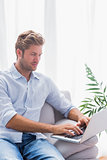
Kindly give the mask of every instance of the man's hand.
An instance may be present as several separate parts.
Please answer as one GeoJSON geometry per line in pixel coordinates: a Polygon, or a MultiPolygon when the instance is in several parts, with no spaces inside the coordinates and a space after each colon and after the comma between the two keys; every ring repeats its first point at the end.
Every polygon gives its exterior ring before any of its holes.
{"type": "Polygon", "coordinates": [[[83,115],[79,117],[78,121],[77,126],[81,126],[86,125],[87,126],[90,120],[90,118],[83,115]]]}
{"type": "Polygon", "coordinates": [[[80,126],[86,125],[87,126],[90,120],[90,118],[83,115],[79,110],[80,109],[75,108],[73,109],[69,112],[68,117],[70,119],[78,122],[77,125],[77,126],[82,127],[80,126]]]}
{"type": "Polygon", "coordinates": [[[80,129],[79,128],[77,125],[69,124],[63,124],[59,125],[54,125],[53,128],[53,133],[56,134],[64,134],[65,133],[71,135],[75,135],[72,131],[76,132],[75,133],[79,135],[79,134],[83,134],[82,130],[80,129]]]}

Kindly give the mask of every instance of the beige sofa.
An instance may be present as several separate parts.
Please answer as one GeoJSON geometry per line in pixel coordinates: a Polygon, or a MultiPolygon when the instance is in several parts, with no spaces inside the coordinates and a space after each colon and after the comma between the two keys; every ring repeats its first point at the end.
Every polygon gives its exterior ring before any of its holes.
{"type": "MultiPolygon", "coordinates": [[[[57,140],[50,137],[51,133],[47,133],[45,134],[50,142],[50,143],[54,144],[57,148],[62,154],[66,160],[96,160],[96,158],[98,151],[97,147],[95,145],[97,142],[97,138],[96,136],[88,140],[81,144],[75,144],[68,142],[57,140]]],[[[40,118],[40,122],[48,123],[53,124],[70,123],[76,124],[75,123],[77,122],[69,120],[64,118],[64,116],[62,115],[57,111],[50,105],[46,103],[45,103],[42,109],[40,118]]],[[[62,93],[64,94],[66,98],[70,99],[70,95],[69,92],[65,91],[62,93]]]]}

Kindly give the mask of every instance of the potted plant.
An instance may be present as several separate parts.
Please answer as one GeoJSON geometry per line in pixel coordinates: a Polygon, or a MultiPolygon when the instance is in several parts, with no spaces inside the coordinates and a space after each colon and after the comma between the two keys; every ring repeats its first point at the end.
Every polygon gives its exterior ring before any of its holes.
{"type": "Polygon", "coordinates": [[[99,83],[96,79],[92,72],[90,68],[85,64],[86,73],[87,73],[86,75],[89,81],[88,85],[87,83],[86,86],[87,84],[87,88],[86,90],[90,93],[90,97],[86,97],[82,102],[82,103],[79,107],[80,109],[84,114],[89,116],[90,117],[97,112],[99,112],[101,110],[106,108],[107,106],[107,99],[106,86],[103,85],[103,82],[99,83]]]}

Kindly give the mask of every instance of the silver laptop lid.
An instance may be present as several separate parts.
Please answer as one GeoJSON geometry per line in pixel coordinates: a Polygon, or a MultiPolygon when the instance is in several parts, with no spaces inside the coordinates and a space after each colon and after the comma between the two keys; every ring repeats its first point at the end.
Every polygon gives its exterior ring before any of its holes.
{"type": "Polygon", "coordinates": [[[107,129],[107,123],[104,122],[107,122],[107,108],[93,115],[85,131],[81,140],[81,143],[86,140],[103,131],[103,130],[107,129]]]}

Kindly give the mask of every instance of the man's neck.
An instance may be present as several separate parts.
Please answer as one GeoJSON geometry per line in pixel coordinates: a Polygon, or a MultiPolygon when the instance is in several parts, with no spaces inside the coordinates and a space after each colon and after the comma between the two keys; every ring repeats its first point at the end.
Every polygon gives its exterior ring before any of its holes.
{"type": "Polygon", "coordinates": [[[14,64],[19,73],[24,76],[27,80],[28,81],[29,81],[31,73],[31,71],[29,71],[29,72],[21,68],[20,65],[19,65],[16,63],[14,64]]]}

